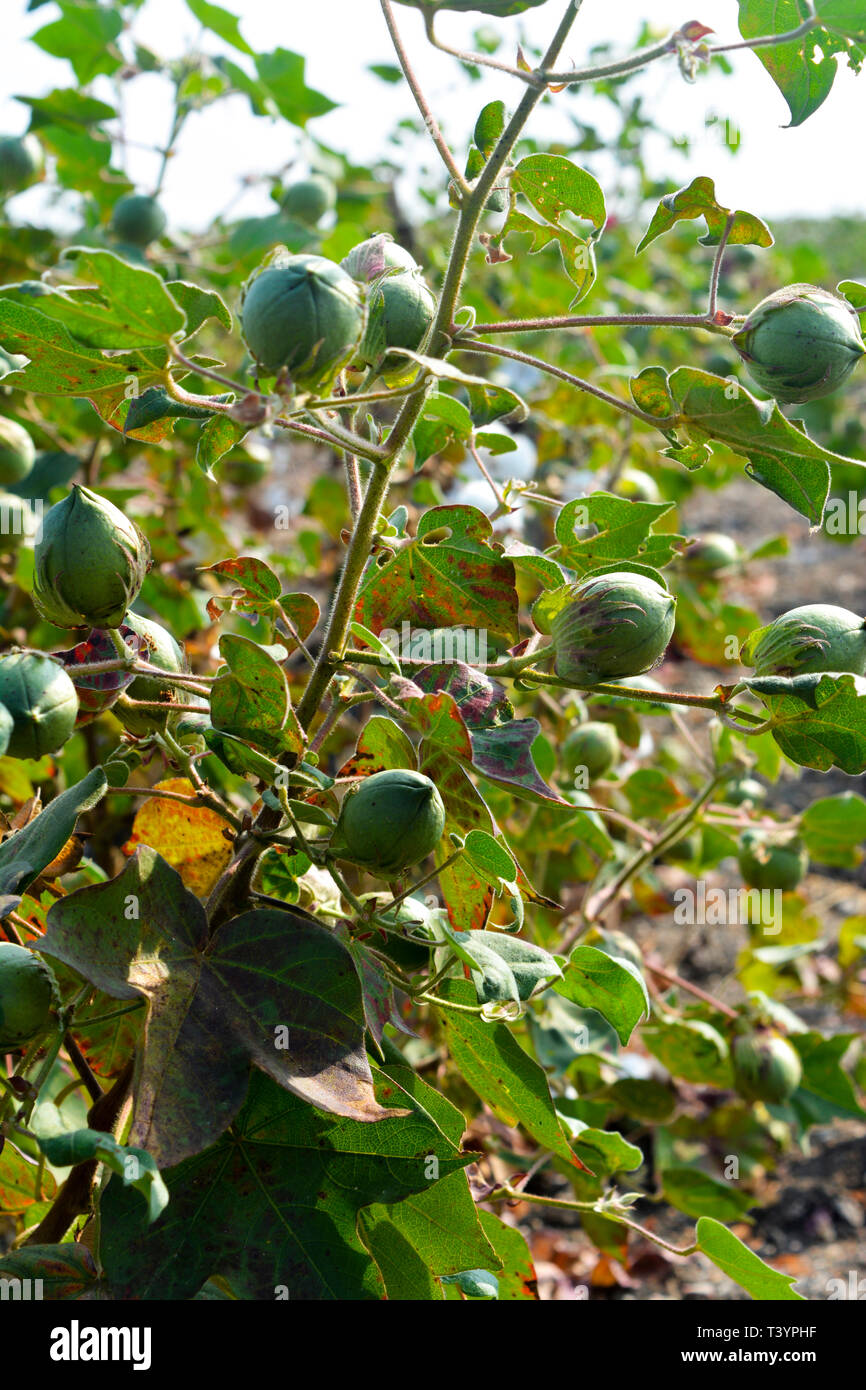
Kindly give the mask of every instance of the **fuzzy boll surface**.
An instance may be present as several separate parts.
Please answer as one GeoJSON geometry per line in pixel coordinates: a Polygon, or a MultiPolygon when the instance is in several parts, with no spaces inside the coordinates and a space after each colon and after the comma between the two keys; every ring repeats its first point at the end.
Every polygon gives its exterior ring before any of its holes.
{"type": "Polygon", "coordinates": [[[42,617],[58,626],[68,628],[91,627],[118,628],[127,610],[137,596],[150,565],[150,548],[136,524],[110,502],[79,484],[65,498],[50,509],[43,522],[42,535],[35,548],[34,602],[42,617]]]}
{"type": "Polygon", "coordinates": [[[445,808],[435,784],[428,778],[414,771],[401,769],[381,772],[366,778],[356,790],[349,793],[344,800],[335,837],[338,854],[386,878],[393,878],[431,853],[441,838],[445,824],[445,808]]]}
{"type": "Polygon", "coordinates": [[[570,601],[552,618],[551,629],[555,656],[554,669],[557,676],[575,685],[588,686],[612,679],[639,675],[651,669],[663,656],[674,630],[676,603],[675,597],[653,579],[635,572],[623,571],[600,575],[571,586],[570,601]]]}
{"type": "Polygon", "coordinates": [[[732,340],[754,381],[781,403],[803,403],[831,393],[840,387],[866,352],[855,312],[845,300],[813,285],[792,285],[776,292],[759,303],[732,340]]]}
{"type": "Polygon", "coordinates": [[[847,672],[861,676],[866,675],[866,620],[854,612],[835,605],[814,604],[801,606],[782,614],[770,624],[752,634],[743,645],[742,659],[754,668],[757,677],[774,675],[791,676],[816,672],[847,672]]]}
{"type": "Polygon", "coordinates": [[[418,351],[435,317],[436,302],[432,293],[421,277],[414,271],[387,277],[371,297],[367,329],[359,354],[361,360],[370,366],[380,366],[385,373],[417,370],[411,360],[390,353],[388,349],[401,348],[418,351]]]}
{"type": "Polygon", "coordinates": [[[364,327],[364,314],[359,287],[337,263],[315,255],[289,256],[283,264],[270,266],[259,272],[246,287],[241,313],[243,335],[252,356],[264,371],[275,375],[284,367],[296,385],[308,389],[328,383],[350,358],[359,341],[364,327]]]}
{"type": "Polygon", "coordinates": [[[73,733],[78,710],[78,696],[70,677],[58,663],[39,653],[13,653],[0,657],[0,702],[13,720],[6,751],[10,757],[36,759],[59,751],[73,733]]]}

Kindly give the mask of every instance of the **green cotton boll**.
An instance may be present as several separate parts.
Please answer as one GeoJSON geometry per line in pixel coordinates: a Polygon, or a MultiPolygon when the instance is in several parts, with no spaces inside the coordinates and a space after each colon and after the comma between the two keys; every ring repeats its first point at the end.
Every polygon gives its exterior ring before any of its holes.
{"type": "Polygon", "coordinates": [[[52,1011],[60,1002],[56,979],[49,965],[31,950],[13,943],[0,942],[0,1053],[25,1046],[46,1029],[50,1023],[52,1011]]]}
{"type": "Polygon", "coordinates": [[[420,267],[410,252],[395,242],[389,233],[379,233],[356,245],[341,261],[342,268],[359,284],[368,284],[388,271],[420,271],[420,267]]]}
{"type": "Polygon", "coordinates": [[[64,668],[45,654],[26,652],[11,652],[0,657],[0,703],[13,721],[6,747],[7,756],[23,759],[36,759],[58,752],[73,734],[79,707],[78,697],[73,683],[64,668]]]}
{"type": "Polygon", "coordinates": [[[754,308],[732,340],[755,383],[782,403],[804,403],[832,393],[843,384],[866,352],[856,313],[844,299],[812,285],[796,284],[782,289],[767,297],[754,308]]]}
{"type": "Polygon", "coordinates": [[[571,731],[567,736],[561,750],[562,765],[571,778],[580,769],[585,767],[589,779],[594,780],[605,775],[618,762],[620,751],[619,739],[614,725],[598,721],[589,721],[571,731]]]}
{"type": "Polygon", "coordinates": [[[280,203],[281,210],[289,216],[309,226],[315,226],[325,214],[336,206],[336,188],[330,179],[320,174],[312,174],[309,178],[293,183],[286,188],[280,203]]]}
{"type": "Polygon", "coordinates": [[[570,587],[571,599],[553,618],[551,628],[555,659],[554,670],[557,676],[575,686],[586,687],[617,678],[636,676],[649,670],[661,660],[674,631],[676,600],[661,584],[647,576],[630,572],[613,572],[590,578],[570,587]]]}
{"type": "Polygon", "coordinates": [[[413,376],[418,366],[407,358],[403,358],[388,350],[398,348],[418,352],[435,317],[436,300],[418,273],[408,272],[387,277],[372,293],[369,307],[367,328],[359,352],[359,359],[366,365],[378,368],[387,377],[413,376]]]}
{"type": "Polygon", "coordinates": [[[16,421],[5,417],[0,417],[0,487],[14,485],[20,482],[31,472],[36,456],[35,446],[31,437],[25,428],[16,421]]]}
{"type": "Polygon", "coordinates": [[[780,1104],[789,1098],[798,1087],[802,1078],[802,1065],[799,1055],[790,1042],[777,1033],[767,1032],[737,1037],[732,1048],[732,1058],[736,1091],[746,1100],[780,1104]]]}
{"type": "Polygon", "coordinates": [[[809,867],[808,852],[798,839],[781,839],[771,832],[747,831],[742,836],[737,855],[738,865],[744,882],[748,887],[763,890],[794,891],[800,884],[809,867]]]}
{"type": "Polygon", "coordinates": [[[285,368],[295,386],[308,390],[328,385],[353,356],[363,333],[365,317],[360,289],[342,267],[324,257],[305,255],[286,256],[259,272],[247,283],[241,307],[242,332],[251,354],[262,371],[273,376],[285,368]]]}
{"type": "Polygon", "coordinates": [[[111,231],[119,242],[133,248],[142,248],[161,237],[165,231],[167,223],[166,214],[156,199],[145,195],[132,194],[120,199],[113,209],[111,221],[111,231]]]}
{"type": "Polygon", "coordinates": [[[816,672],[835,672],[866,676],[866,620],[849,610],[832,605],[815,604],[798,607],[783,614],[767,626],[753,632],[743,645],[740,655],[743,662],[755,668],[755,675],[759,677],[778,675],[786,677],[816,672]]]}
{"type": "Polygon", "coordinates": [[[34,549],[35,569],[33,600],[42,617],[61,628],[89,627],[119,628],[130,605],[135,600],[151,563],[150,546],[137,525],[109,501],[79,484],[65,498],[50,509],[43,520],[42,535],[34,549]]]}
{"type": "Polygon", "coordinates": [[[330,848],[337,857],[348,860],[387,880],[393,879],[428,856],[438,845],[445,827],[445,808],[435,784],[427,777],[414,771],[400,769],[380,772],[367,778],[344,798],[330,848]]]}
{"type": "Polygon", "coordinates": [[[42,175],[44,168],[44,158],[41,146],[35,136],[28,134],[22,137],[6,137],[0,140],[0,193],[13,194],[21,191],[38,180],[42,175]]]}
{"type": "Polygon", "coordinates": [[[683,558],[686,569],[690,577],[701,578],[709,578],[740,563],[743,557],[743,551],[736,541],[722,533],[708,532],[685,552],[683,558]]]}

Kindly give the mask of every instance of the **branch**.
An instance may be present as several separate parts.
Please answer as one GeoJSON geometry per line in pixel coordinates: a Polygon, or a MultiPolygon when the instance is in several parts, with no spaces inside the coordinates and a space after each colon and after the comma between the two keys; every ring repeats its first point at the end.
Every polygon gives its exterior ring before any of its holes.
{"type": "MultiPolygon", "coordinates": [[[[701,329],[708,332],[729,335],[728,328],[709,321],[708,314],[615,314],[591,316],[558,316],[519,320],[505,320],[489,323],[475,323],[472,328],[473,335],[504,334],[612,326],[629,327],[669,326],[701,329]]],[[[465,343],[461,336],[455,342],[455,347],[462,347],[465,343]]]]}
{"type": "Polygon", "coordinates": [[[469,192],[469,186],[461,172],[422,91],[408,58],[394,17],[390,0],[380,0],[381,7],[397,57],[404,75],[429,134],[458,190],[465,195],[469,192]]]}
{"type": "Polygon", "coordinates": [[[577,376],[536,357],[514,350],[477,342],[473,339],[461,340],[460,347],[470,352],[503,357],[521,362],[564,381],[644,423],[660,429],[674,421],[672,417],[657,418],[641,410],[636,406],[608,392],[577,376]]]}

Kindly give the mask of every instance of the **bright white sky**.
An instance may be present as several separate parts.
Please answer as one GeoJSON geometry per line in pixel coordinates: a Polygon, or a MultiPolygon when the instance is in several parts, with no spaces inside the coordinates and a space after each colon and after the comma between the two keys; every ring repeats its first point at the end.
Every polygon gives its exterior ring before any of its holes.
{"type": "MultiPolygon", "coordinates": [[[[673,160],[662,142],[650,150],[654,173],[675,188],[699,173],[715,177],[720,201],[767,217],[866,212],[866,184],[859,175],[860,157],[850,158],[862,140],[866,110],[866,72],[857,80],[845,66],[823,108],[798,130],[784,129],[788,108],[754,54],[734,54],[734,77],[706,77],[689,86],[680,77],[674,60],[652,66],[642,79],[650,110],[667,130],[700,138],[690,157],[673,160]],[[742,132],[736,159],[725,150],[718,132],[727,118],[742,132]]],[[[307,56],[307,83],[344,104],[311,124],[312,132],[363,164],[381,157],[394,122],[416,109],[406,88],[385,85],[367,71],[367,64],[394,61],[377,0],[222,0],[226,7],[241,14],[243,35],[255,49],[288,48],[307,56]]],[[[245,97],[219,103],[190,122],[166,185],[165,201],[173,224],[200,230],[226,205],[241,173],[274,172],[303,147],[303,135],[284,124],[252,120],[245,97]]],[[[648,13],[659,27],[674,29],[695,15],[715,24],[719,41],[736,41],[737,0],[586,0],[564,57],[582,63],[592,45],[613,37],[626,47],[648,13]]],[[[516,84],[503,74],[487,73],[483,82],[470,84],[455,61],[427,47],[419,14],[399,4],[395,8],[418,74],[444,129],[462,149],[483,102],[498,98],[514,104],[516,84]]],[[[0,55],[0,126],[11,133],[23,129],[27,111],[11,98],[16,93],[31,95],[72,82],[69,66],[24,43],[24,38],[57,15],[52,4],[27,14],[25,0],[3,0],[3,43],[0,55]]],[[[180,53],[199,27],[182,0],[148,0],[135,28],[140,40],[166,57],[180,53]]],[[[142,142],[165,140],[169,117],[164,83],[147,76],[128,85],[127,133],[142,142]]],[[[558,95],[539,116],[534,130],[568,136],[570,110],[605,129],[608,105],[587,93],[558,95]]],[[[496,22],[512,40],[501,56],[510,57],[522,27],[542,44],[551,32],[559,6],[552,2],[517,19],[496,22]]],[[[442,38],[466,45],[481,16],[445,15],[438,21],[442,38]]],[[[153,181],[157,160],[142,150],[131,152],[130,172],[145,188],[153,181]]],[[[237,211],[255,214],[272,207],[263,191],[247,194],[237,211]]],[[[20,216],[43,195],[39,189],[23,194],[15,206],[20,216]]],[[[604,182],[604,165],[587,159],[588,166],[604,182]]],[[[211,35],[204,42],[209,51],[225,51],[211,35]]]]}

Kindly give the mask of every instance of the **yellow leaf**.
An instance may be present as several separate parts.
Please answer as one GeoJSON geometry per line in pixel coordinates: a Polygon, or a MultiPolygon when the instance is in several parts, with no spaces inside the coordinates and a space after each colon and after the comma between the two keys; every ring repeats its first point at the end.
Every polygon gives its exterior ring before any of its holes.
{"type": "MultiPolygon", "coordinates": [[[[139,844],[145,844],[154,849],[179,872],[186,887],[198,897],[206,897],[232,857],[231,829],[219,815],[205,807],[187,805],[175,800],[153,797],[148,799],[135,816],[130,840],[124,845],[124,853],[131,855],[139,844]]],[[[193,786],[186,778],[172,778],[157,784],[154,790],[172,792],[191,797],[196,794],[193,786]]]]}

